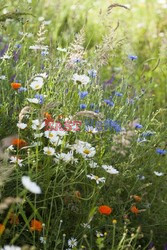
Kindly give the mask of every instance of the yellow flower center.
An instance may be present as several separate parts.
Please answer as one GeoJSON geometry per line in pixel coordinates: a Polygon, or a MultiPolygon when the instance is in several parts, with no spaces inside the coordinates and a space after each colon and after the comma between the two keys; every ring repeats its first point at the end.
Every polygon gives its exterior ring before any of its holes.
{"type": "Polygon", "coordinates": [[[88,149],[84,149],[83,153],[88,155],[90,152],[90,150],[88,149]]]}
{"type": "Polygon", "coordinates": [[[53,154],[52,153],[52,152],[48,150],[47,153],[49,155],[53,154]]]}
{"type": "Polygon", "coordinates": [[[95,180],[98,180],[100,178],[97,176],[95,176],[95,180]]]}
{"type": "Polygon", "coordinates": [[[40,86],[38,83],[35,87],[35,89],[38,89],[40,86]]]}
{"type": "Polygon", "coordinates": [[[49,134],[49,138],[53,138],[54,135],[51,133],[49,134]]]}

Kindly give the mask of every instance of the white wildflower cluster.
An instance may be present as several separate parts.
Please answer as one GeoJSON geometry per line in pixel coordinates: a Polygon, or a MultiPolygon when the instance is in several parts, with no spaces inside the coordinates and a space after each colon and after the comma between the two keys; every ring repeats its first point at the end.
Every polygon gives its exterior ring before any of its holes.
{"type": "Polygon", "coordinates": [[[37,194],[41,194],[41,188],[34,182],[32,182],[29,176],[22,176],[22,179],[21,180],[23,185],[26,189],[32,193],[37,194]]]}
{"type": "Polygon", "coordinates": [[[74,82],[74,84],[79,85],[86,85],[90,82],[90,78],[88,76],[84,75],[78,75],[77,73],[75,74],[74,74],[72,79],[74,82]]]}
{"type": "Polygon", "coordinates": [[[82,155],[85,159],[93,157],[96,153],[96,149],[93,147],[92,147],[90,143],[78,140],[73,146],[72,144],[72,149],[76,151],[76,153],[78,153],[82,155]]]}

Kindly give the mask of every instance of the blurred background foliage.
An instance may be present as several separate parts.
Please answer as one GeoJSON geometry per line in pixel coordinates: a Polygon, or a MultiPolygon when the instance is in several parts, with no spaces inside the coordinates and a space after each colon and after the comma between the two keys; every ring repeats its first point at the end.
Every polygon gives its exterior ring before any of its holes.
{"type": "MultiPolygon", "coordinates": [[[[130,0],[117,0],[113,1],[109,0],[87,0],[83,1],[79,0],[27,0],[21,1],[1,0],[1,5],[0,9],[1,19],[3,15],[14,13],[15,18],[1,23],[1,37],[8,35],[7,39],[19,41],[21,38],[19,32],[24,32],[31,33],[32,30],[38,32],[41,20],[51,21],[51,24],[47,26],[48,31],[48,43],[52,45],[53,49],[59,47],[68,47],[70,43],[74,38],[75,34],[79,32],[84,27],[86,32],[85,47],[89,49],[90,56],[93,52],[92,48],[100,43],[105,35],[109,33],[111,29],[118,27],[115,34],[114,43],[114,54],[113,51],[108,65],[104,67],[101,73],[102,77],[102,82],[110,79],[114,75],[116,79],[114,83],[118,83],[121,77],[115,69],[119,68],[123,69],[127,62],[127,55],[133,54],[138,56],[135,71],[131,72],[131,67],[129,67],[129,84],[137,89],[142,88],[148,92],[148,97],[153,98],[155,110],[161,107],[166,107],[167,91],[166,69],[167,57],[167,19],[165,18],[167,13],[167,4],[166,0],[140,0],[136,1],[130,0]],[[108,8],[115,4],[119,4],[129,8],[118,7],[108,8]],[[13,20],[17,17],[19,17],[20,22],[13,20]],[[19,13],[24,13],[24,15],[18,16],[19,13]]],[[[4,43],[0,42],[0,49],[3,49],[4,43]]]]}

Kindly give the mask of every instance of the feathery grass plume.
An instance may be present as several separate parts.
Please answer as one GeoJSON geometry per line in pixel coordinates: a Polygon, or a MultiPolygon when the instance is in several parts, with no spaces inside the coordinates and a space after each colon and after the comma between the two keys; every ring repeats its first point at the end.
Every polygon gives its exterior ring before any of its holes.
{"type": "Polygon", "coordinates": [[[5,152],[5,149],[11,145],[12,143],[12,141],[13,139],[18,137],[18,135],[16,134],[11,136],[6,137],[0,141],[0,158],[1,160],[5,160],[6,161],[9,157],[9,152],[5,152]]]}
{"type": "Polygon", "coordinates": [[[44,114],[47,112],[49,112],[55,108],[56,107],[60,105],[61,103],[56,102],[52,101],[53,102],[50,102],[46,104],[43,105],[40,110],[40,118],[43,119],[44,118],[44,114]]]}
{"type": "Polygon", "coordinates": [[[4,164],[0,162],[0,187],[4,185],[4,184],[8,179],[8,178],[12,172],[14,168],[14,167],[9,166],[9,164],[4,164]]]}
{"type": "Polygon", "coordinates": [[[16,198],[12,197],[8,197],[4,199],[0,204],[0,214],[4,213],[5,210],[8,209],[9,206],[13,204],[20,203],[23,201],[21,198],[17,197],[16,198]]]}
{"type": "Polygon", "coordinates": [[[76,33],[76,36],[74,42],[72,43],[71,44],[69,48],[68,57],[66,65],[67,68],[74,68],[75,66],[75,62],[78,61],[79,61],[79,62],[83,60],[85,52],[85,50],[83,46],[84,46],[85,38],[85,31],[84,26],[77,35],[76,33]]]}
{"type": "Polygon", "coordinates": [[[95,52],[95,59],[96,69],[98,69],[107,64],[108,64],[110,55],[110,51],[114,50],[117,45],[118,47],[119,42],[114,39],[115,37],[115,33],[119,26],[119,22],[118,21],[116,28],[110,30],[108,34],[103,37],[102,44],[96,47],[95,52]]]}
{"type": "Polygon", "coordinates": [[[48,31],[45,29],[45,25],[43,21],[42,23],[37,34],[37,38],[38,36],[37,40],[37,44],[43,44],[44,41],[46,37],[45,38],[45,33],[48,31]]]}
{"type": "Polygon", "coordinates": [[[122,131],[118,134],[113,135],[113,141],[114,145],[110,148],[114,151],[124,156],[127,154],[129,148],[130,148],[133,137],[137,134],[136,133],[133,125],[136,121],[137,120],[130,122],[127,127],[128,128],[122,131]]]}
{"type": "Polygon", "coordinates": [[[108,7],[108,11],[107,9],[108,14],[111,13],[112,9],[116,7],[120,7],[128,10],[130,9],[126,6],[121,4],[114,3],[116,4],[112,4],[108,7]]]}
{"type": "Polygon", "coordinates": [[[25,115],[29,113],[31,111],[31,107],[30,106],[26,106],[20,111],[19,116],[19,123],[21,123],[25,115]]]}

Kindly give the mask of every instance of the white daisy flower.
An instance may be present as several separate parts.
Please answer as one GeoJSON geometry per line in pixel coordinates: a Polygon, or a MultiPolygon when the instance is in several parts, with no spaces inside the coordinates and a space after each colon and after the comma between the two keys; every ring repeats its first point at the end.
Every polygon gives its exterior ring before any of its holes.
{"type": "Polygon", "coordinates": [[[76,150],[76,152],[81,154],[84,158],[91,157],[93,157],[96,153],[96,152],[95,148],[91,146],[91,144],[86,142],[80,141],[77,142],[77,143],[73,145],[75,150],[76,150]]]}
{"type": "Polygon", "coordinates": [[[27,124],[23,123],[17,123],[17,127],[21,129],[25,129],[27,126],[27,124]]]}
{"type": "Polygon", "coordinates": [[[40,102],[40,100],[36,98],[27,98],[27,99],[30,103],[39,104],[40,102]]]}
{"type": "Polygon", "coordinates": [[[43,148],[44,154],[51,156],[55,154],[55,149],[51,147],[45,147],[43,148]]]}
{"type": "Polygon", "coordinates": [[[90,161],[89,164],[90,168],[98,168],[99,167],[97,163],[93,161],[90,161]]]}
{"type": "Polygon", "coordinates": [[[36,120],[32,120],[32,126],[31,126],[33,130],[40,130],[45,127],[45,122],[42,122],[37,119],[36,120]]]}
{"type": "Polygon", "coordinates": [[[77,239],[76,239],[72,237],[72,238],[68,240],[68,246],[72,248],[76,247],[77,245],[77,239]]]}
{"type": "Polygon", "coordinates": [[[34,138],[41,138],[43,135],[43,133],[34,133],[34,138]]]}
{"type": "Polygon", "coordinates": [[[24,187],[29,191],[35,194],[41,194],[41,189],[36,183],[31,181],[29,176],[23,176],[21,180],[24,187]]]}
{"type": "Polygon", "coordinates": [[[61,139],[57,136],[62,136],[66,135],[66,131],[60,131],[50,130],[52,131],[46,130],[48,131],[44,131],[46,132],[44,133],[46,138],[50,139],[53,143],[55,141],[56,142],[59,138],[59,140],[61,139]]]}
{"type": "Polygon", "coordinates": [[[107,172],[111,174],[119,174],[119,171],[112,167],[113,166],[106,165],[102,165],[102,168],[107,172]]]}
{"type": "Polygon", "coordinates": [[[165,174],[161,172],[154,171],[154,174],[157,176],[163,176],[165,174]]]}
{"type": "Polygon", "coordinates": [[[5,80],[6,78],[6,76],[5,75],[1,75],[0,78],[0,80],[5,80]]]}
{"type": "Polygon", "coordinates": [[[30,86],[33,90],[37,90],[41,89],[44,84],[43,77],[37,76],[36,76],[33,81],[30,85],[30,86]]]}
{"type": "Polygon", "coordinates": [[[22,165],[22,161],[24,161],[20,159],[15,156],[11,156],[13,157],[10,157],[10,163],[18,164],[21,168],[22,165]]]}
{"type": "Polygon", "coordinates": [[[99,177],[92,174],[88,175],[86,175],[89,179],[94,180],[95,180],[98,185],[101,181],[101,183],[105,183],[106,178],[104,177],[99,177]]]}
{"type": "Polygon", "coordinates": [[[12,245],[6,245],[1,249],[4,250],[21,250],[21,247],[16,246],[12,245]]]}
{"type": "Polygon", "coordinates": [[[71,151],[67,153],[63,153],[57,154],[56,155],[55,161],[59,161],[62,160],[66,162],[70,162],[74,163],[75,161],[75,164],[78,160],[79,159],[75,159],[73,155],[73,152],[71,151]]]}
{"type": "Polygon", "coordinates": [[[92,126],[86,126],[85,128],[86,132],[93,134],[95,134],[99,132],[97,128],[95,128],[92,126]]]}
{"type": "Polygon", "coordinates": [[[62,144],[62,141],[59,136],[55,136],[54,138],[50,139],[51,144],[56,147],[62,144]]]}
{"type": "Polygon", "coordinates": [[[46,244],[46,238],[41,236],[39,239],[42,244],[46,244]]]}
{"type": "Polygon", "coordinates": [[[6,60],[11,58],[12,57],[6,54],[1,57],[0,58],[1,59],[6,59],[6,60]]]}
{"type": "Polygon", "coordinates": [[[81,85],[86,85],[90,82],[90,78],[88,76],[84,75],[78,75],[77,73],[75,74],[74,74],[72,79],[74,82],[74,84],[81,85]]]}
{"type": "Polygon", "coordinates": [[[5,150],[10,151],[15,151],[14,148],[14,147],[15,146],[11,145],[5,150]]]}

